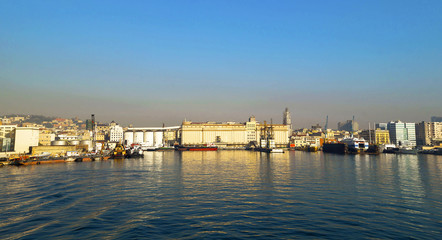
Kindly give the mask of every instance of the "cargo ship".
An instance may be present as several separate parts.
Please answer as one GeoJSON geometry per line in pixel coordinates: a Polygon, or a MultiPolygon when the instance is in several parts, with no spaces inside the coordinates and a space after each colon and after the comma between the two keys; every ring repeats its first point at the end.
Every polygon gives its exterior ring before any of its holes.
{"type": "Polygon", "coordinates": [[[218,149],[218,147],[216,146],[185,146],[177,145],[179,146],[175,146],[175,150],[180,151],[217,151],[218,149]]]}

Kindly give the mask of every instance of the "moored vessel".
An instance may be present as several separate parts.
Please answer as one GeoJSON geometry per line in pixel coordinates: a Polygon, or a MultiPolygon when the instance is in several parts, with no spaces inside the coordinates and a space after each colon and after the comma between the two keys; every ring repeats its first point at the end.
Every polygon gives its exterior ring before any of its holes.
{"type": "Polygon", "coordinates": [[[348,151],[348,153],[365,153],[369,148],[369,144],[362,138],[358,138],[352,137],[350,138],[344,138],[341,142],[347,145],[348,151]]]}
{"type": "Polygon", "coordinates": [[[179,146],[175,146],[175,150],[180,151],[217,151],[218,149],[218,147],[216,146],[185,146],[177,145],[179,146]]]}
{"type": "Polygon", "coordinates": [[[331,142],[329,143],[324,143],[322,147],[322,151],[328,153],[333,153],[344,154],[348,152],[348,149],[347,144],[339,142],[331,142]]]}
{"type": "Polygon", "coordinates": [[[123,145],[121,144],[117,144],[112,153],[112,156],[110,156],[114,159],[123,159],[126,155],[126,151],[123,145]]]}

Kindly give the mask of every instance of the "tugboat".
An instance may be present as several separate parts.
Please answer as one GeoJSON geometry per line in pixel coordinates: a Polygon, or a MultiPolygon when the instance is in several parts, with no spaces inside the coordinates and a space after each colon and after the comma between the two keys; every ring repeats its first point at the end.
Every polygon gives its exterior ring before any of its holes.
{"type": "Polygon", "coordinates": [[[115,159],[124,159],[124,158],[126,155],[126,151],[123,145],[119,143],[119,145],[118,143],[112,153],[112,158],[115,159]]]}

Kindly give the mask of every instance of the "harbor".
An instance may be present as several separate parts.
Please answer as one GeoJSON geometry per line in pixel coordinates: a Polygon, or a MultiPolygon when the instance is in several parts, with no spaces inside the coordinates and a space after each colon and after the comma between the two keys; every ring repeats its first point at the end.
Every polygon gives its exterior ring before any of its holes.
{"type": "Polygon", "coordinates": [[[416,155],[382,154],[378,155],[328,154],[320,152],[288,151],[278,154],[241,150],[220,150],[216,151],[145,151],[143,157],[115,160],[34,165],[23,167],[4,167],[0,169],[0,184],[4,190],[0,192],[0,208],[2,223],[0,234],[4,239],[37,238],[54,239],[62,235],[78,239],[109,238],[115,239],[158,238],[222,238],[227,237],[246,238],[253,236],[279,238],[329,238],[342,239],[350,236],[361,239],[370,238],[394,239],[409,238],[437,239],[442,233],[438,222],[442,219],[441,182],[442,156],[421,154],[416,155]]]}

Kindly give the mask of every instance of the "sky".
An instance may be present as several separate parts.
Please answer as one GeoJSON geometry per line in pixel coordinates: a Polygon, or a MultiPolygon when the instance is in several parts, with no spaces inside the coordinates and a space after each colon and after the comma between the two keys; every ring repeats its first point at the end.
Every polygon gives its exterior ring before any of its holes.
{"type": "Polygon", "coordinates": [[[284,109],[289,108],[295,128],[308,127],[317,123],[324,125],[328,114],[330,127],[335,128],[337,122],[355,118],[363,128],[370,122],[384,122],[398,120],[409,122],[429,121],[431,116],[442,116],[442,0],[330,1],[325,0],[305,1],[250,1],[246,0],[202,1],[195,0],[165,1],[39,1],[1,0],[0,5],[0,114],[40,114],[49,116],[89,118],[93,112],[99,122],[115,121],[123,125],[145,126],[180,125],[184,119],[195,121],[234,121],[245,122],[252,114],[260,121],[273,119],[273,123],[281,123],[284,109]]]}

